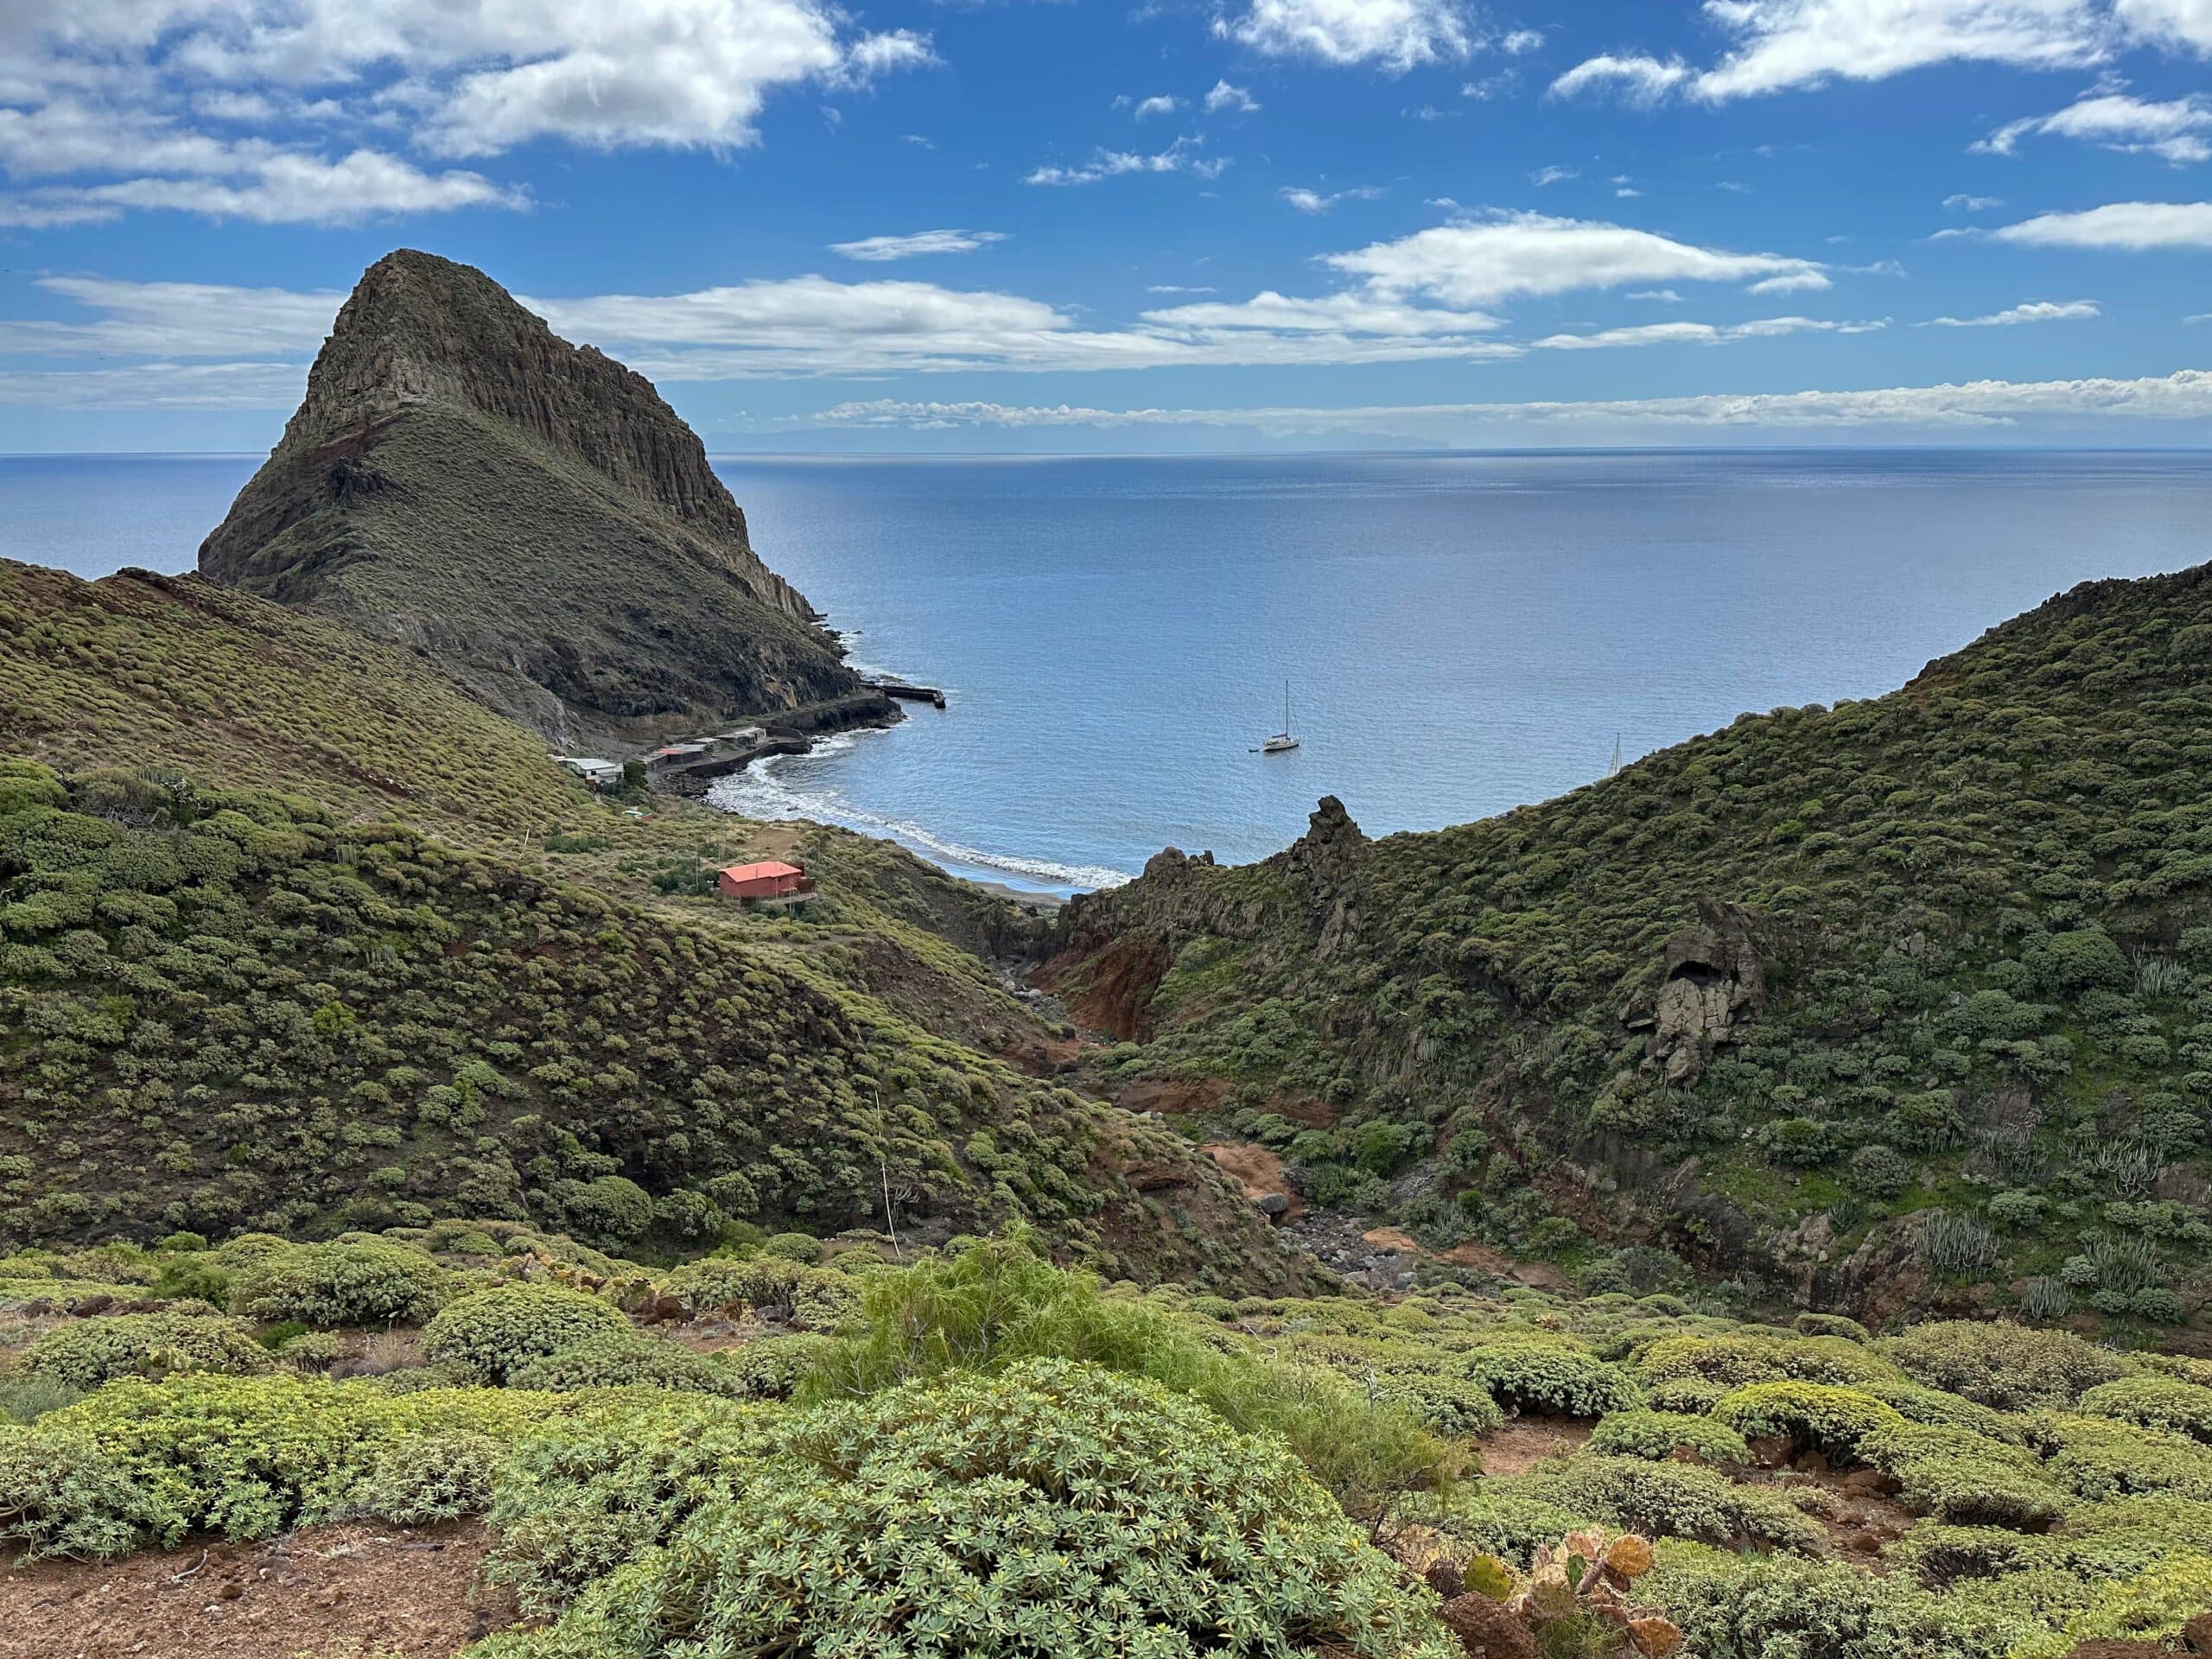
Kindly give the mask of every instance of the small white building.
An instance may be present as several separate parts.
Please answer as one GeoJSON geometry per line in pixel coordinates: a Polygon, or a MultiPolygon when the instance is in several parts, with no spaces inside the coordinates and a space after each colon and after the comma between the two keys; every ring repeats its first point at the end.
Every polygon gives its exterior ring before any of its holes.
{"type": "Polygon", "coordinates": [[[750,747],[766,740],[765,729],[759,726],[746,726],[716,735],[714,741],[750,747]]]}
{"type": "Polygon", "coordinates": [[[572,771],[581,777],[593,788],[601,790],[619,785],[623,779],[623,767],[620,763],[600,758],[562,756],[556,755],[554,759],[557,764],[572,771]]]}

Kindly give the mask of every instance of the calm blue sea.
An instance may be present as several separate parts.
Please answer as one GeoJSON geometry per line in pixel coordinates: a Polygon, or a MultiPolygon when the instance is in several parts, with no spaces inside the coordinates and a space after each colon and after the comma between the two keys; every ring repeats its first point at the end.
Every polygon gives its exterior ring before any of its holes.
{"type": "MultiPolygon", "coordinates": [[[[724,786],[724,804],[747,813],[817,817],[897,837],[957,872],[1059,890],[1120,879],[1165,843],[1247,861],[1294,838],[1319,795],[1338,793],[1370,834],[1442,825],[1556,795],[1604,773],[1618,741],[1628,759],[1724,724],[1742,710],[1878,694],[1996,622],[2082,579],[2170,570],[2212,556],[2212,455],[1855,451],[1165,459],[717,460],[765,557],[851,634],[855,660],[946,687],[951,707],[766,766],[724,786]],[[1281,722],[1286,679],[1302,747],[1284,756],[1249,752],[1281,722]]],[[[93,575],[128,563],[182,569],[258,458],[0,460],[0,552],[93,575]]]]}

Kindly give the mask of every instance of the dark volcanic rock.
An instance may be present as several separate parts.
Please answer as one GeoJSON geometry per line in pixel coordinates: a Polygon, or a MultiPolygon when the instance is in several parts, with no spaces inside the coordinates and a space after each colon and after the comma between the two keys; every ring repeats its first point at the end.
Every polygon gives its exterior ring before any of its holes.
{"type": "Polygon", "coordinates": [[[340,313],[281,442],[199,552],[202,575],[263,597],[331,613],[432,658],[480,699],[564,746],[618,747],[738,715],[772,713],[852,694],[860,688],[803,598],[753,552],[743,513],[708,465],[702,444],[644,378],[593,348],[570,346],[480,270],[417,251],[400,251],[371,266],[340,313]]]}

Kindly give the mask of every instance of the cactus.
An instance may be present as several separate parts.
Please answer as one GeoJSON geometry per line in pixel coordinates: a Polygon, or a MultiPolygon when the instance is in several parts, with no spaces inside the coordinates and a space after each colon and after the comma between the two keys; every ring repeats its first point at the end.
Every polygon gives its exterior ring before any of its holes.
{"type": "Polygon", "coordinates": [[[1611,1537],[1593,1527],[1568,1533],[1558,1546],[1539,1546],[1527,1573],[1521,1573],[1494,1556],[1478,1555],[1462,1570],[1466,1590],[1500,1603],[1528,1625],[1546,1652],[1563,1648],[1558,1638],[1572,1632],[1589,1639],[1574,1646],[1573,1651],[1631,1653],[1655,1659],[1675,1653],[1683,1643],[1681,1630],[1662,1614],[1633,1609],[1629,1594],[1633,1583],[1651,1570],[1654,1558],[1650,1543],[1633,1533],[1611,1537]]]}

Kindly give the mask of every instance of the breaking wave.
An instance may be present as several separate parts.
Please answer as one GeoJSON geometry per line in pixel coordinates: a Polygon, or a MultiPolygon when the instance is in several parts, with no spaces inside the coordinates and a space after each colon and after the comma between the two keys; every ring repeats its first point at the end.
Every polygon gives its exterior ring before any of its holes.
{"type": "Polygon", "coordinates": [[[867,729],[835,734],[819,741],[808,756],[767,755],[712,785],[706,798],[709,805],[741,816],[765,820],[809,819],[893,839],[940,862],[1058,887],[1088,889],[1117,887],[1133,879],[1129,874],[1105,867],[1066,864],[1039,858],[986,851],[942,836],[917,823],[854,805],[833,790],[799,786],[779,775],[785,761],[817,759],[849,751],[863,738],[885,734],[867,729]]]}

